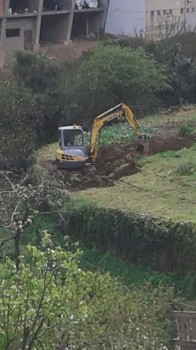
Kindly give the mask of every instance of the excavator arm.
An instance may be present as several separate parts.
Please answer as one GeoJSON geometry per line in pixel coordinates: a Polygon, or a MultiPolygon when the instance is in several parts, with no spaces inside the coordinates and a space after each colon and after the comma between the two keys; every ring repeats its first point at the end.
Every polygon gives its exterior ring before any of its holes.
{"type": "Polygon", "coordinates": [[[90,158],[93,163],[96,160],[98,152],[99,141],[102,127],[108,122],[123,116],[123,114],[131,127],[139,137],[140,133],[140,126],[129,106],[123,103],[120,103],[120,104],[114,107],[103,113],[95,118],[92,127],[91,133],[90,150],[90,158]]]}

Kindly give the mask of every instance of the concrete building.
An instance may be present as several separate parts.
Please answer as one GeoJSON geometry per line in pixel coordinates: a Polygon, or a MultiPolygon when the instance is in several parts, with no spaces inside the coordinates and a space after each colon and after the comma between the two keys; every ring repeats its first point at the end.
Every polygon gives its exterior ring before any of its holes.
{"type": "Polygon", "coordinates": [[[105,31],[112,34],[125,35],[131,35],[133,36],[138,35],[147,37],[149,39],[153,39],[158,40],[167,36],[175,35],[178,32],[184,28],[196,28],[196,0],[118,0],[110,0],[105,31]]]}
{"type": "Polygon", "coordinates": [[[87,8],[77,9],[76,2],[75,0],[0,0],[0,67],[2,67],[9,58],[17,50],[28,50],[37,51],[39,47],[40,43],[68,43],[72,37],[80,37],[89,33],[94,33],[103,30],[105,22],[108,2],[108,0],[99,0],[97,8],[87,8]]]}

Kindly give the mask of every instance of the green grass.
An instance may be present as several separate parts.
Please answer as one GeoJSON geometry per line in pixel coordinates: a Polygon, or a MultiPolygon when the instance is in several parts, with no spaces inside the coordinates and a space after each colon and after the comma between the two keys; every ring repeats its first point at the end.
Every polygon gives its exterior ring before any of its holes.
{"type": "Polygon", "coordinates": [[[104,253],[95,248],[91,249],[83,247],[83,254],[81,260],[81,267],[86,270],[97,271],[102,273],[109,272],[113,277],[117,278],[125,285],[129,286],[133,284],[144,284],[145,282],[149,282],[153,283],[157,285],[161,283],[167,284],[171,282],[167,276],[163,274],[150,270],[144,268],[139,266],[127,264],[121,260],[117,257],[108,252],[104,253]]]}
{"type": "Polygon", "coordinates": [[[142,126],[147,125],[155,126],[159,124],[159,125],[163,125],[169,122],[176,123],[182,123],[186,125],[186,123],[192,121],[196,121],[196,106],[194,105],[191,105],[187,106],[182,106],[179,110],[171,112],[164,111],[157,114],[151,116],[147,116],[139,120],[142,126]]]}
{"type": "Polygon", "coordinates": [[[173,286],[176,292],[181,294],[187,301],[190,300],[191,302],[195,300],[196,286],[196,280],[195,275],[189,274],[185,276],[181,276],[174,273],[168,273],[168,274],[157,272],[151,269],[148,269],[138,265],[131,265],[124,262],[117,257],[112,254],[108,252],[104,253],[95,248],[94,249],[90,249],[83,246],[83,254],[81,258],[80,267],[85,270],[89,271],[104,273],[109,272],[112,277],[116,278],[124,285],[128,287],[133,285],[142,286],[149,282],[154,287],[161,286],[173,286]]]}
{"type": "Polygon", "coordinates": [[[129,177],[125,177],[116,182],[115,186],[111,187],[95,189],[89,189],[75,194],[74,198],[78,203],[91,203],[108,208],[117,208],[134,212],[144,213],[167,218],[171,218],[175,220],[189,221],[196,222],[195,208],[196,206],[196,144],[189,149],[185,149],[175,152],[170,151],[154,155],[154,156],[143,158],[140,162],[142,172],[129,177]]]}

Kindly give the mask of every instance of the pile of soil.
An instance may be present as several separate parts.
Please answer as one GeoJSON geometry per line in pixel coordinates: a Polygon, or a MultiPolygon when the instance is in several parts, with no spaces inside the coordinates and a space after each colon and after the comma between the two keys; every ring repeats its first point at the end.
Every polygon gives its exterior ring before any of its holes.
{"type": "Polygon", "coordinates": [[[194,135],[186,135],[183,137],[179,137],[165,138],[155,137],[150,140],[148,146],[148,150],[147,154],[150,155],[152,155],[156,153],[163,152],[170,150],[176,151],[186,147],[186,148],[190,148],[192,145],[196,140],[196,136],[194,135]]]}

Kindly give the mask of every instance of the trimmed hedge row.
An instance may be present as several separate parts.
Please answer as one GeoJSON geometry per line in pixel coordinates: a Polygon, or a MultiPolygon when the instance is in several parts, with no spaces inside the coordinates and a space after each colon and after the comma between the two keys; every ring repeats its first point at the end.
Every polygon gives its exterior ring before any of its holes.
{"type": "Polygon", "coordinates": [[[196,225],[191,223],[179,222],[174,222],[170,220],[164,220],[159,218],[151,217],[147,215],[134,215],[124,211],[100,208],[93,206],[86,206],[80,209],[75,209],[69,215],[66,233],[83,242],[90,247],[95,246],[105,251],[111,251],[129,263],[140,264],[163,272],[174,271],[182,273],[194,272],[196,268],[196,225]]]}

